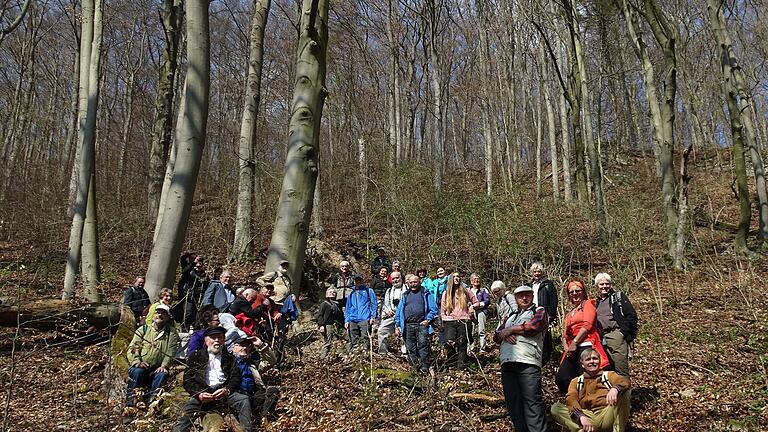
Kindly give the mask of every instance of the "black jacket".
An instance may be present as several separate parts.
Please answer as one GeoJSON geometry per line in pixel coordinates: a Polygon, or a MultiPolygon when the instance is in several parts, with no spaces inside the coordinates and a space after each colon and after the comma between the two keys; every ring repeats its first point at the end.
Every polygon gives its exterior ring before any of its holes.
{"type": "MultiPolygon", "coordinates": [[[[538,292],[538,303],[537,305],[545,308],[547,315],[551,323],[555,323],[557,320],[558,295],[553,282],[545,278],[541,280],[538,292]]],[[[527,286],[533,287],[533,281],[526,282],[527,286]]]]}
{"type": "Polygon", "coordinates": [[[620,331],[624,336],[625,342],[630,343],[636,338],[638,329],[638,316],[633,306],[626,295],[618,291],[612,291],[610,295],[606,298],[598,297],[597,301],[597,305],[607,300],[609,302],[614,319],[619,326],[620,331]]]}
{"type": "Polygon", "coordinates": [[[143,287],[133,286],[129,286],[124,293],[123,304],[128,305],[134,313],[135,318],[139,318],[144,310],[151,304],[148,294],[143,287]]]}
{"type": "Polygon", "coordinates": [[[208,386],[206,376],[208,364],[208,355],[207,348],[204,347],[190,354],[187,364],[187,368],[184,373],[183,382],[184,388],[191,396],[196,397],[199,393],[206,392],[211,393],[220,388],[227,388],[232,394],[240,388],[241,374],[234,357],[225,350],[227,349],[222,349],[221,359],[222,369],[225,375],[225,382],[221,386],[214,388],[208,386]]]}
{"type": "Polygon", "coordinates": [[[267,306],[265,305],[257,306],[256,308],[252,308],[250,303],[242,296],[239,296],[230,304],[228,312],[235,316],[239,315],[241,312],[250,318],[255,319],[264,316],[267,310],[267,306]]]}
{"type": "Polygon", "coordinates": [[[183,299],[188,292],[191,297],[188,299],[198,304],[201,294],[209,284],[209,280],[205,273],[195,271],[195,263],[193,262],[187,265],[182,267],[182,271],[181,276],[177,285],[179,294],[179,299],[183,299]]]}
{"type": "Polygon", "coordinates": [[[318,325],[344,324],[344,317],[340,307],[339,307],[338,303],[332,303],[327,300],[320,304],[320,306],[316,320],[318,325]]]}

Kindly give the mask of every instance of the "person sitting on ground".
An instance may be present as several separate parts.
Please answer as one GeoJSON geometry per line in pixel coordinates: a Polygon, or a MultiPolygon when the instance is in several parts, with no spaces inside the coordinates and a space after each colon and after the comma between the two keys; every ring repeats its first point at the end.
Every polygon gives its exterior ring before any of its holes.
{"type": "Polygon", "coordinates": [[[137,277],[133,285],[128,287],[124,292],[123,300],[123,304],[127,305],[133,312],[137,325],[144,325],[141,321],[141,317],[144,311],[150,306],[151,302],[148,294],[144,288],[145,280],[143,277],[137,277]]]}
{"type": "Polygon", "coordinates": [[[263,304],[254,308],[252,304],[257,298],[258,294],[257,291],[251,288],[247,288],[238,296],[235,299],[232,303],[229,309],[229,313],[236,317],[240,314],[242,314],[250,318],[255,320],[262,317],[268,306],[263,304]]]}
{"type": "Polygon", "coordinates": [[[408,290],[402,295],[395,314],[395,334],[403,337],[406,345],[409,362],[413,368],[424,374],[428,373],[430,368],[431,344],[430,334],[434,331],[431,323],[438,315],[439,311],[433,296],[424,289],[418,276],[410,274],[406,276],[408,290]]]}
{"type": "Polygon", "coordinates": [[[197,350],[203,347],[205,343],[204,333],[208,328],[217,327],[220,325],[219,316],[219,310],[208,304],[202,311],[200,315],[200,329],[193,333],[190,337],[186,352],[187,357],[197,350]]]}
{"type": "Polygon", "coordinates": [[[583,372],[579,361],[581,351],[590,348],[594,349],[601,355],[601,368],[607,367],[610,363],[608,358],[603,349],[597,326],[597,314],[594,299],[589,299],[583,282],[579,280],[572,280],[566,286],[569,299],[574,307],[565,317],[562,341],[563,351],[558,371],[555,378],[556,383],[561,393],[565,394],[572,379],[583,372]]]}
{"type": "Polygon", "coordinates": [[[231,283],[233,276],[229,270],[225,270],[221,272],[218,280],[212,280],[203,295],[202,302],[202,306],[206,306],[211,304],[216,308],[223,312],[225,312],[230,304],[234,301],[236,295],[233,287],[231,283]]]}
{"type": "Polygon", "coordinates": [[[173,325],[171,326],[170,309],[166,304],[156,306],[151,322],[137,328],[127,350],[127,359],[130,366],[128,372],[128,381],[126,389],[126,406],[131,407],[136,406],[134,394],[136,388],[145,386],[151,382],[150,390],[144,394],[144,402],[148,405],[154,400],[160,389],[168,379],[170,365],[178,348],[179,337],[173,325]]]}
{"type": "Polygon", "coordinates": [[[386,267],[380,267],[376,272],[371,287],[376,295],[379,302],[383,302],[385,296],[387,291],[392,285],[392,281],[390,276],[387,271],[386,267]]]}
{"type": "Polygon", "coordinates": [[[180,261],[182,270],[180,278],[177,285],[182,311],[182,328],[186,329],[193,325],[197,317],[198,310],[198,306],[201,302],[202,294],[205,289],[209,284],[209,279],[205,269],[203,257],[190,252],[187,252],[180,257],[180,261]]]}
{"type": "Polygon", "coordinates": [[[500,325],[506,321],[508,317],[517,312],[517,305],[513,293],[509,290],[507,288],[503,281],[497,280],[491,284],[491,292],[495,300],[497,317],[498,316],[500,325]]]}
{"type": "MultiPolygon", "coordinates": [[[[479,302],[479,307],[473,309],[477,329],[475,333],[479,342],[479,352],[485,352],[486,348],[486,323],[490,302],[490,294],[488,290],[481,286],[480,274],[474,273],[470,277],[470,292],[476,296],[479,302]]],[[[473,341],[470,347],[470,351],[474,351],[476,345],[473,341]]]]}
{"type": "Polygon", "coordinates": [[[221,327],[215,327],[205,330],[205,348],[201,348],[190,355],[187,368],[184,373],[183,384],[190,397],[182,408],[182,415],[174,425],[173,432],[183,432],[188,431],[192,428],[194,418],[202,416],[213,409],[229,408],[235,413],[239,423],[246,432],[250,432],[252,423],[250,402],[247,396],[239,392],[241,381],[241,372],[233,356],[224,349],[225,329],[221,327]]]}
{"type": "Polygon", "coordinates": [[[392,285],[386,292],[384,296],[384,300],[381,313],[381,320],[378,329],[378,341],[379,345],[378,352],[381,354],[386,354],[390,351],[387,341],[388,337],[395,332],[395,323],[394,316],[402,295],[406,292],[407,289],[401,280],[401,276],[399,272],[393,272],[391,276],[392,281],[392,285]]]}
{"type": "Polygon", "coordinates": [[[357,344],[362,344],[365,351],[369,350],[369,330],[373,323],[377,313],[377,300],[374,292],[363,283],[364,277],[360,274],[354,275],[354,282],[355,286],[348,299],[345,314],[345,328],[349,333],[350,340],[347,351],[351,352],[357,344]]]}
{"type": "Polygon", "coordinates": [[[611,371],[604,371],[601,367],[601,354],[589,347],[580,353],[580,362],[584,373],[571,381],[568,388],[566,399],[566,404],[558,403],[553,404],[551,408],[552,416],[558,424],[573,432],[583,431],[588,432],[624,432],[630,413],[630,378],[611,371]]]}
{"type": "Polygon", "coordinates": [[[346,306],[347,299],[354,286],[354,276],[351,265],[349,261],[344,260],[339,263],[339,271],[334,275],[329,278],[328,282],[336,292],[336,299],[343,310],[346,306]]]}
{"type": "Polygon", "coordinates": [[[343,327],[344,320],[344,316],[340,306],[336,298],[337,293],[335,288],[331,287],[326,290],[325,301],[320,305],[316,320],[318,330],[324,337],[324,344],[320,356],[321,360],[327,358],[332,348],[333,336],[336,330],[336,326],[343,327]]]}
{"type": "Polygon", "coordinates": [[[248,396],[250,403],[251,411],[255,418],[255,424],[259,426],[262,418],[274,416],[275,409],[280,395],[279,387],[265,385],[260,372],[261,365],[270,366],[276,364],[276,357],[270,347],[257,337],[242,337],[229,344],[228,349],[234,357],[241,374],[241,380],[238,392],[248,396]]]}
{"type": "Polygon", "coordinates": [[[259,286],[263,286],[269,283],[273,285],[274,293],[270,298],[278,305],[282,307],[289,296],[291,297],[291,301],[295,302],[296,300],[292,293],[292,282],[289,275],[289,262],[286,260],[281,260],[277,270],[266,273],[257,279],[257,283],[259,286]]]}
{"type": "Polygon", "coordinates": [[[629,377],[629,345],[635,338],[637,334],[638,317],[636,311],[626,295],[613,289],[610,275],[606,273],[599,273],[595,278],[595,284],[598,288],[599,294],[597,301],[597,321],[602,337],[603,346],[614,366],[615,371],[620,374],[629,377]]]}
{"type": "Polygon", "coordinates": [[[266,339],[270,344],[273,339],[277,326],[276,323],[281,318],[280,307],[269,299],[274,293],[274,288],[271,283],[267,283],[260,287],[256,297],[251,304],[252,309],[263,311],[263,314],[255,321],[259,329],[259,333],[265,336],[266,339]]]}
{"type": "Polygon", "coordinates": [[[534,303],[546,309],[549,321],[548,329],[544,336],[544,349],[542,359],[542,364],[547,364],[551,356],[554,346],[552,339],[551,328],[557,325],[557,319],[558,297],[554,283],[546,278],[545,269],[542,263],[535,262],[530,266],[531,280],[525,284],[531,286],[534,291],[534,303]]]}
{"type": "Polygon", "coordinates": [[[447,357],[447,363],[456,362],[457,370],[464,370],[467,365],[467,350],[469,338],[472,333],[471,309],[481,306],[477,297],[465,287],[458,272],[454,272],[450,276],[446,290],[443,294],[440,309],[440,313],[443,324],[447,357]]]}
{"type": "Polygon", "coordinates": [[[500,324],[500,328],[494,334],[494,341],[500,344],[500,359],[502,374],[502,384],[508,413],[513,421],[516,431],[546,432],[545,410],[541,387],[541,366],[544,335],[548,325],[546,311],[543,307],[533,304],[534,291],[531,287],[523,285],[513,291],[518,310],[500,324]]]}
{"type": "MultiPolygon", "coordinates": [[[[158,297],[158,301],[154,303],[149,307],[145,320],[146,323],[152,323],[157,306],[164,305],[168,307],[169,311],[173,311],[173,294],[171,290],[167,288],[162,288],[159,293],[158,297]]],[[[173,315],[170,316],[173,318],[173,315]]]]}
{"type": "Polygon", "coordinates": [[[388,272],[392,271],[392,266],[390,260],[386,257],[385,248],[380,246],[376,248],[377,256],[372,260],[371,265],[371,269],[377,269],[381,267],[386,267],[388,272]]]}

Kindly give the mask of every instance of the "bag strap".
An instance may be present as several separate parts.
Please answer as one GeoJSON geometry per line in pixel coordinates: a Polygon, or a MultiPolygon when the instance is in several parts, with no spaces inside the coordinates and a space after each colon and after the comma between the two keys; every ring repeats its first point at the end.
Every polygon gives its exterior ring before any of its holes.
{"type": "Polygon", "coordinates": [[[608,375],[608,371],[603,371],[602,373],[601,380],[602,384],[609,390],[613,388],[613,387],[609,380],[608,375]]]}

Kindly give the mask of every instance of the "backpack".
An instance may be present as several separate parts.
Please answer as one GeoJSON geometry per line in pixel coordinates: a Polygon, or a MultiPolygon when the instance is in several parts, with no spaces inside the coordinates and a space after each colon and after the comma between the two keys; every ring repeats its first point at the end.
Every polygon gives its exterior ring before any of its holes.
{"type": "Polygon", "coordinates": [[[638,319],[634,308],[629,301],[625,294],[619,291],[614,291],[608,298],[609,304],[613,313],[613,317],[624,335],[626,343],[631,343],[636,337],[638,330],[638,319]]]}
{"type": "MultiPolygon", "coordinates": [[[[609,390],[613,388],[613,386],[610,382],[608,378],[608,371],[603,371],[600,380],[603,385],[609,390]]],[[[577,378],[577,392],[580,393],[584,386],[584,373],[577,378]]]]}

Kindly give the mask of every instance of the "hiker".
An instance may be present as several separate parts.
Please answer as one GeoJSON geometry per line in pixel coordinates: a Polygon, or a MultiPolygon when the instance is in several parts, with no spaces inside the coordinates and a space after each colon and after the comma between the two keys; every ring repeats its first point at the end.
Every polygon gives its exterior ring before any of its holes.
{"type": "Polygon", "coordinates": [[[589,299],[583,282],[579,280],[572,280],[566,286],[569,299],[574,307],[565,317],[562,342],[563,350],[559,368],[555,378],[556,383],[561,393],[565,393],[572,379],[582,373],[579,357],[581,351],[587,348],[595,349],[601,356],[601,368],[605,368],[610,364],[608,358],[603,349],[598,332],[596,310],[594,299],[589,299]]]}
{"type": "Polygon", "coordinates": [[[336,290],[336,299],[343,310],[346,306],[348,296],[354,286],[354,276],[351,265],[349,261],[344,260],[339,263],[339,271],[328,280],[328,283],[336,290]]]}
{"type": "Polygon", "coordinates": [[[431,323],[438,315],[438,308],[433,296],[424,289],[418,276],[410,274],[406,276],[407,291],[403,293],[397,307],[394,318],[396,326],[395,334],[404,338],[410,365],[424,374],[428,373],[430,368],[431,342],[430,334],[434,331],[431,323]]]}
{"type": "Polygon", "coordinates": [[[624,432],[630,411],[630,378],[611,371],[603,371],[601,367],[601,354],[589,347],[580,354],[580,362],[584,373],[571,381],[568,388],[566,399],[566,404],[558,403],[553,404],[551,408],[552,415],[558,424],[573,432],[583,431],[588,432],[613,431],[624,432]]]}
{"type": "Polygon", "coordinates": [[[217,327],[220,325],[219,316],[219,310],[210,305],[203,309],[200,315],[200,320],[199,324],[201,328],[192,334],[190,337],[186,352],[187,357],[197,350],[203,347],[205,342],[204,333],[208,328],[217,327]]]}
{"type": "Polygon", "coordinates": [[[541,262],[534,262],[530,268],[531,280],[525,284],[533,288],[534,296],[534,304],[546,308],[549,324],[544,336],[544,349],[542,357],[542,363],[543,365],[548,363],[554,348],[552,337],[551,328],[557,325],[557,316],[558,298],[557,291],[553,282],[546,278],[545,268],[541,262]]]}
{"type": "Polygon", "coordinates": [[[257,291],[251,288],[248,288],[243,290],[241,294],[236,297],[229,309],[229,313],[236,317],[241,314],[255,320],[262,317],[267,306],[263,306],[252,307],[252,304],[256,299],[258,295],[257,291]]]}
{"type": "Polygon", "coordinates": [[[354,275],[354,287],[347,300],[347,304],[345,314],[345,329],[348,331],[350,340],[347,351],[351,352],[361,342],[365,351],[369,350],[369,329],[373,324],[377,311],[377,302],[375,294],[372,290],[363,284],[364,277],[360,274],[354,275]]]}
{"type": "Polygon", "coordinates": [[[324,337],[324,344],[320,356],[321,359],[325,359],[329,355],[332,348],[333,336],[336,330],[337,326],[342,326],[344,322],[344,316],[340,306],[336,299],[337,293],[335,288],[331,287],[326,290],[325,297],[325,301],[320,305],[316,319],[318,330],[324,337]]]}
{"type": "MultiPolygon", "coordinates": [[[[443,295],[446,289],[449,277],[443,267],[439,267],[436,271],[436,278],[429,280],[428,286],[425,286],[425,290],[431,295],[432,295],[439,310],[440,309],[443,295]]],[[[445,343],[444,326],[440,314],[433,323],[436,327],[438,331],[439,343],[444,346],[445,343]]]]}
{"type": "Polygon", "coordinates": [[[289,275],[289,262],[286,260],[281,260],[277,270],[265,274],[257,279],[258,286],[263,286],[270,282],[273,286],[274,294],[269,298],[282,308],[287,303],[292,304],[296,302],[296,299],[292,292],[292,282],[289,275]]]}
{"type": "Polygon", "coordinates": [[[228,269],[221,272],[218,280],[212,280],[203,295],[202,306],[206,306],[211,304],[216,308],[223,312],[227,311],[228,307],[235,299],[236,294],[231,284],[232,274],[228,269]]]}
{"type": "Polygon", "coordinates": [[[240,386],[238,392],[247,396],[250,402],[251,411],[257,425],[261,423],[261,418],[274,417],[275,410],[280,394],[279,387],[266,385],[261,376],[261,369],[273,366],[277,360],[271,348],[258,337],[241,337],[228,344],[227,348],[234,357],[241,374],[240,386]]]}
{"type": "Polygon", "coordinates": [[[462,371],[466,366],[468,340],[472,332],[471,309],[480,305],[476,296],[465,287],[458,272],[450,274],[446,290],[442,296],[440,311],[443,326],[448,363],[456,360],[456,367],[462,371]]]}
{"type": "Polygon", "coordinates": [[[171,323],[170,308],[164,304],[156,305],[152,320],[136,329],[127,351],[127,359],[129,363],[128,378],[126,390],[126,407],[133,407],[137,405],[134,396],[135,388],[150,385],[150,390],[144,393],[144,401],[147,406],[154,400],[160,389],[168,379],[170,365],[178,348],[179,337],[174,327],[171,323]]]}
{"type": "Polygon", "coordinates": [[[495,300],[497,316],[499,320],[499,325],[501,325],[512,313],[517,312],[517,305],[513,293],[509,291],[503,281],[497,280],[492,283],[491,290],[495,300]]]}
{"type": "Polygon", "coordinates": [[[163,305],[168,307],[169,311],[173,311],[173,294],[171,290],[167,288],[162,288],[159,293],[158,297],[158,301],[149,306],[145,319],[145,323],[152,323],[154,315],[156,312],[158,306],[163,305]]]}
{"type": "Polygon", "coordinates": [[[387,280],[391,284],[393,283],[392,278],[392,273],[396,272],[401,273],[401,266],[400,261],[396,260],[394,260],[391,266],[391,270],[387,280]]]}
{"type": "Polygon", "coordinates": [[[209,279],[205,269],[205,265],[202,256],[194,254],[190,252],[181,255],[180,262],[182,270],[180,278],[177,285],[181,311],[181,320],[182,328],[186,329],[192,326],[196,318],[204,289],[209,285],[209,279]]]}
{"type": "Polygon", "coordinates": [[[629,377],[629,344],[633,342],[637,334],[638,317],[634,308],[625,294],[613,289],[611,277],[608,273],[599,273],[595,278],[595,284],[600,292],[597,301],[597,321],[602,337],[603,347],[611,360],[617,373],[629,377]]]}
{"type": "Polygon", "coordinates": [[[382,266],[375,272],[371,287],[376,295],[379,302],[383,302],[384,297],[387,291],[392,285],[392,280],[390,275],[387,270],[387,268],[382,266]]]}
{"type": "Polygon", "coordinates": [[[494,334],[494,341],[500,344],[500,359],[502,375],[502,384],[508,413],[513,421],[516,431],[542,432],[546,431],[545,409],[541,389],[541,367],[544,336],[548,326],[547,314],[544,308],[533,303],[534,289],[524,284],[513,291],[518,310],[507,318],[494,334]]]}
{"type": "Polygon", "coordinates": [[[193,352],[189,358],[187,368],[184,373],[183,384],[190,397],[182,408],[182,416],[178,419],[173,428],[173,432],[180,432],[189,431],[192,427],[194,418],[203,416],[208,412],[215,409],[230,409],[236,416],[240,424],[246,432],[250,432],[252,424],[250,402],[247,396],[239,392],[241,381],[241,372],[233,356],[224,349],[225,334],[226,330],[222,327],[215,327],[205,330],[205,347],[193,352]]]}
{"type": "Polygon", "coordinates": [[[376,248],[377,255],[371,262],[371,270],[377,269],[381,267],[386,267],[388,272],[392,271],[392,266],[390,261],[386,256],[384,247],[380,246],[376,248]]]}
{"type": "Polygon", "coordinates": [[[143,322],[140,322],[142,314],[151,304],[148,294],[144,288],[145,280],[143,277],[137,277],[133,285],[129,286],[124,292],[123,299],[123,304],[127,305],[130,308],[134,315],[137,325],[143,325],[143,322]]]}
{"type": "Polygon", "coordinates": [[[381,318],[378,329],[378,341],[379,345],[378,352],[381,354],[386,354],[390,351],[387,341],[388,337],[395,332],[395,321],[394,316],[402,295],[405,293],[406,289],[401,279],[401,273],[393,271],[391,275],[392,284],[386,292],[381,312],[381,318]]]}
{"type": "MultiPolygon", "coordinates": [[[[476,324],[476,335],[479,342],[479,352],[486,352],[486,322],[490,303],[490,294],[488,290],[481,286],[481,282],[479,274],[473,272],[470,277],[470,292],[476,296],[479,302],[479,307],[473,309],[474,317],[474,321],[476,324]]],[[[473,352],[476,345],[473,339],[473,341],[469,348],[473,352]]]]}

